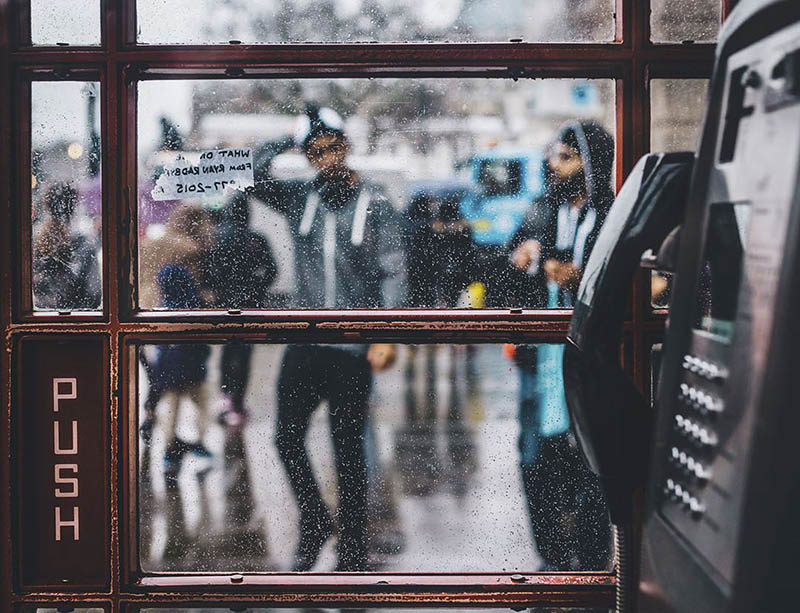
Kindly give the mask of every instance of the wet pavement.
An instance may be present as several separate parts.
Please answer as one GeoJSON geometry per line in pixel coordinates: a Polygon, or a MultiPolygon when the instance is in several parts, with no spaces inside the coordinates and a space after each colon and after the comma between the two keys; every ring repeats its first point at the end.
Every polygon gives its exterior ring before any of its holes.
{"type": "MultiPolygon", "coordinates": [[[[396,365],[376,376],[371,397],[367,441],[369,483],[368,507],[371,569],[386,571],[535,571],[541,565],[530,535],[518,465],[517,370],[496,345],[401,347],[396,365]]],[[[165,447],[165,405],[157,406],[157,422],[150,445],[140,440],[140,559],[144,571],[273,571],[290,569],[297,538],[298,509],[273,442],[276,407],[276,383],[283,347],[257,344],[253,353],[253,367],[246,400],[251,415],[243,426],[221,426],[215,421],[221,402],[218,380],[220,346],[213,347],[209,363],[210,424],[204,440],[213,458],[186,456],[176,477],[165,473],[163,459],[165,447]]],[[[336,479],[326,410],[319,409],[313,416],[306,443],[323,496],[331,509],[336,507],[336,479]]],[[[194,404],[184,399],[179,416],[178,435],[187,440],[196,440],[194,404]]],[[[314,571],[330,571],[336,564],[334,537],[325,544],[314,571]]],[[[143,369],[140,375],[140,405],[148,387],[143,369]]]]}

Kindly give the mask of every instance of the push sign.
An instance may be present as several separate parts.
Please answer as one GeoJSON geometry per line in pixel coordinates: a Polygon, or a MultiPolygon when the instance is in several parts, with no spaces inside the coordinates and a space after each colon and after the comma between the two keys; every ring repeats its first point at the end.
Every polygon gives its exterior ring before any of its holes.
{"type": "Polygon", "coordinates": [[[109,502],[108,377],[104,339],[65,339],[46,337],[28,338],[19,341],[16,365],[16,399],[14,406],[16,445],[16,464],[18,523],[17,540],[20,582],[23,589],[50,587],[85,589],[104,589],[109,583],[109,502]]]}

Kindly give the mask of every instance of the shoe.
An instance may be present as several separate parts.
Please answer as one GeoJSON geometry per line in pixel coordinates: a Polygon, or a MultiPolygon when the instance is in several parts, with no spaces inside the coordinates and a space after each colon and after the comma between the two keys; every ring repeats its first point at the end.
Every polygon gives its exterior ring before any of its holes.
{"type": "Polygon", "coordinates": [[[309,571],[314,565],[325,543],[335,532],[335,528],[333,520],[328,516],[324,516],[320,519],[308,520],[301,519],[300,526],[300,538],[294,558],[294,562],[292,568],[292,572],[300,572],[309,571]]]}
{"type": "Polygon", "coordinates": [[[185,443],[186,449],[189,452],[201,458],[213,458],[213,453],[208,450],[202,443],[198,442],[196,443],[185,443]]]}
{"type": "Polygon", "coordinates": [[[140,434],[144,443],[148,444],[151,442],[155,421],[152,416],[146,416],[141,425],[139,429],[140,434]]]}
{"type": "Polygon", "coordinates": [[[176,437],[172,441],[166,448],[163,460],[165,474],[171,477],[175,477],[179,472],[183,457],[189,450],[188,444],[176,437]]]}
{"type": "Polygon", "coordinates": [[[219,414],[218,420],[221,425],[232,427],[237,427],[243,425],[247,419],[247,413],[243,410],[237,410],[230,408],[219,414]]]}

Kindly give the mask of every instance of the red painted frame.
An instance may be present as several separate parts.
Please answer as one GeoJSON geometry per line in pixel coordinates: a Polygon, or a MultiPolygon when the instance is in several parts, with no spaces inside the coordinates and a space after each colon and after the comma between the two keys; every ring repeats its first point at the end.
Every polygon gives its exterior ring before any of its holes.
{"type": "MultiPolygon", "coordinates": [[[[521,581],[506,574],[329,575],[249,575],[242,586],[232,588],[228,574],[140,577],[129,555],[132,535],[129,448],[132,440],[127,426],[130,377],[129,343],[150,338],[183,337],[286,340],[342,339],[353,342],[377,340],[452,342],[554,341],[563,338],[569,322],[569,311],[246,312],[238,316],[221,312],[156,314],[135,312],[128,282],[135,240],[130,185],[135,185],[135,102],[129,80],[138,76],[216,75],[233,66],[255,75],[464,75],[615,78],[617,86],[617,185],[649,144],[648,79],[654,75],[673,78],[709,76],[712,68],[713,45],[652,45],[649,40],[649,0],[616,0],[616,40],[605,43],[569,44],[540,43],[232,45],[201,47],[138,46],[135,42],[135,0],[101,0],[102,42],[98,47],[30,47],[28,0],[0,0],[0,178],[0,218],[12,221],[0,226],[0,316],[4,332],[4,350],[0,355],[2,377],[2,426],[0,433],[0,526],[10,526],[10,460],[13,450],[10,429],[12,406],[10,347],[19,335],[103,333],[110,338],[109,361],[112,394],[109,399],[111,431],[111,590],[107,593],[19,592],[14,585],[12,551],[8,532],[0,540],[0,603],[13,605],[101,603],[111,611],[134,610],[143,604],[202,603],[338,606],[469,606],[474,607],[607,606],[613,598],[613,576],[603,573],[528,575],[521,581]],[[21,298],[31,286],[24,263],[30,228],[30,195],[25,171],[30,115],[25,85],[26,78],[51,78],[54,70],[73,70],[73,76],[96,74],[102,81],[104,312],[59,316],[34,314],[21,298]]],[[[649,308],[649,275],[643,273],[637,280],[625,332],[625,364],[643,390],[647,387],[650,343],[663,332],[665,315],[649,308]]],[[[723,0],[723,16],[731,10],[734,0],[723,0]]]]}

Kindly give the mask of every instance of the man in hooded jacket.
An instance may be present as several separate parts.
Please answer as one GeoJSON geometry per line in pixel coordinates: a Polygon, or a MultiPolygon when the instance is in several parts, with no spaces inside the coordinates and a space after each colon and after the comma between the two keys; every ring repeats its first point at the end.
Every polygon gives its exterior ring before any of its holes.
{"type": "MultiPolygon", "coordinates": [[[[332,110],[308,105],[293,138],[262,146],[255,154],[255,196],[284,215],[289,223],[295,253],[296,291],[292,305],[297,308],[328,309],[381,308],[402,297],[403,246],[396,213],[379,187],[366,181],[347,165],[349,146],[341,117],[332,110]],[[299,145],[318,174],[310,181],[275,180],[269,173],[273,157],[295,145],[299,145]]],[[[278,412],[275,442],[300,509],[300,533],[292,570],[311,570],[325,542],[334,532],[334,522],[317,485],[304,444],[311,415],[323,400],[327,399],[338,484],[338,571],[365,571],[367,563],[367,472],[364,439],[372,371],[380,371],[393,364],[396,354],[393,344],[351,345],[314,345],[287,346],[278,381],[278,412]]]]}
{"type": "MultiPolygon", "coordinates": [[[[587,467],[571,433],[563,386],[562,360],[563,345],[519,345],[514,353],[520,372],[520,464],[533,534],[547,570],[599,570],[607,568],[611,563],[610,526],[607,510],[596,478],[587,467]]],[[[592,121],[569,122],[559,130],[548,153],[548,173],[546,194],[533,205],[524,223],[509,245],[520,305],[529,308],[567,308],[573,306],[581,276],[614,198],[610,183],[614,154],[613,138],[601,127],[592,121]]]]}

